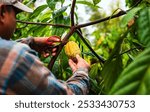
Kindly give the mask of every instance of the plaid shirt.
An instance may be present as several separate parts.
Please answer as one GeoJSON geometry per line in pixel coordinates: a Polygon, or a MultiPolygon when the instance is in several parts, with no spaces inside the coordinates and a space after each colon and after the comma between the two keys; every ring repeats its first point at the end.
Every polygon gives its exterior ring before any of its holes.
{"type": "MultiPolygon", "coordinates": [[[[5,39],[0,38],[0,94],[4,94],[2,95],[9,94],[24,94],[22,95],[31,94],[29,95],[38,94],[57,95],[61,95],[70,94],[68,95],[75,94],[86,94],[88,93],[89,83],[88,71],[82,68],[80,68],[74,73],[72,77],[71,77],[66,81],[59,80],[55,78],[55,77],[43,64],[39,59],[37,56],[37,52],[36,52],[30,48],[27,44],[20,43],[20,42],[4,40],[5,39]]],[[[25,38],[23,41],[24,43],[28,43],[29,45],[30,39],[29,39],[25,42],[25,38]]]]}

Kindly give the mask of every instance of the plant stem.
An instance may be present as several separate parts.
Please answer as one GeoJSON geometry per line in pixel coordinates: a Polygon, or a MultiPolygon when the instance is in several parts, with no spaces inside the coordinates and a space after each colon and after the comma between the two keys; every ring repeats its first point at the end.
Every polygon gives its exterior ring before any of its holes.
{"type": "Polygon", "coordinates": [[[74,12],[76,1],[77,0],[73,0],[71,10],[71,26],[74,26],[75,22],[74,21],[74,12]]]}
{"type": "Polygon", "coordinates": [[[120,55],[122,55],[131,51],[138,49],[139,48],[132,48],[119,54],[120,55]]]}
{"type": "MultiPolygon", "coordinates": [[[[100,23],[105,21],[119,17],[126,14],[128,12],[126,11],[120,11],[120,12],[112,16],[109,16],[105,18],[100,19],[95,21],[82,24],[77,25],[75,26],[76,28],[77,29],[89,26],[100,23]]],[[[29,24],[44,25],[54,26],[63,27],[72,28],[70,26],[62,24],[53,24],[47,23],[35,22],[23,21],[17,20],[17,22],[22,23],[29,24]]],[[[72,18],[71,21],[73,25],[74,22],[74,17],[70,17],[72,18]]]]}
{"type": "Polygon", "coordinates": [[[114,18],[119,17],[126,14],[128,12],[124,11],[121,10],[121,11],[114,15],[106,17],[107,18],[104,18],[91,22],[83,24],[77,25],[76,27],[77,29],[80,28],[86,27],[92,25],[100,23],[114,18]]]}
{"type": "Polygon", "coordinates": [[[26,5],[29,6],[32,2],[33,4],[34,0],[30,0],[26,5]]]}
{"type": "Polygon", "coordinates": [[[16,22],[21,23],[30,24],[43,25],[54,26],[61,27],[65,28],[63,27],[70,28],[70,26],[61,24],[54,24],[46,23],[36,22],[32,22],[26,21],[16,20],[16,22]]]}
{"type": "Polygon", "coordinates": [[[76,30],[76,31],[82,40],[85,44],[91,51],[100,61],[100,62],[104,63],[105,61],[105,59],[97,54],[86,41],[79,30],[76,30]]]}

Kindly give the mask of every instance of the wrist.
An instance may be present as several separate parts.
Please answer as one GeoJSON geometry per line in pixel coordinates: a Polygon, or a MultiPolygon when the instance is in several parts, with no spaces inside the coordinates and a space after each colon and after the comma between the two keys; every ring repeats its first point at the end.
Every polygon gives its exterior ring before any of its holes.
{"type": "Polygon", "coordinates": [[[28,44],[32,50],[33,49],[35,48],[35,41],[33,37],[28,37],[29,41],[29,44],[28,44]]]}
{"type": "Polygon", "coordinates": [[[88,75],[89,71],[89,69],[87,68],[81,67],[77,69],[74,73],[81,73],[81,72],[87,75],[88,75]]]}

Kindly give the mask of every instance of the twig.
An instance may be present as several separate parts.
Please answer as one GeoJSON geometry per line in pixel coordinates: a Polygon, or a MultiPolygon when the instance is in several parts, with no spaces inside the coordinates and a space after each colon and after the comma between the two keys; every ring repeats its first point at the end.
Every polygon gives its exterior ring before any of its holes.
{"type": "Polygon", "coordinates": [[[119,54],[120,55],[122,55],[131,51],[138,49],[139,48],[132,48],[119,54]]]}
{"type": "Polygon", "coordinates": [[[18,30],[22,29],[28,26],[28,24],[24,25],[23,27],[17,28],[15,29],[18,30]]]}
{"type": "Polygon", "coordinates": [[[122,12],[123,10],[119,8],[118,8],[116,9],[115,9],[110,17],[109,21],[110,21],[112,16],[120,9],[122,12]]]}
{"type": "MultiPolygon", "coordinates": [[[[131,51],[138,49],[139,48],[132,48],[130,49],[125,51],[119,54],[120,55],[122,55],[131,51]]],[[[113,58],[116,58],[118,56],[116,55],[115,54],[113,58]]]]}
{"type": "Polygon", "coordinates": [[[79,28],[85,27],[99,23],[109,20],[114,18],[119,17],[126,14],[128,12],[124,11],[121,11],[116,14],[115,15],[104,18],[91,22],[83,24],[78,25],[76,26],[77,30],[79,28]]]}
{"type": "Polygon", "coordinates": [[[142,1],[143,0],[140,0],[136,2],[137,3],[133,5],[130,9],[131,10],[135,7],[139,5],[142,1]]]}
{"type": "Polygon", "coordinates": [[[32,2],[33,4],[34,0],[30,0],[26,5],[29,6],[32,2]]]}
{"type": "Polygon", "coordinates": [[[70,26],[61,24],[55,24],[45,23],[37,22],[33,22],[25,21],[17,20],[16,22],[28,24],[43,25],[53,26],[62,27],[65,28],[63,27],[70,28],[70,26]]]}
{"type": "Polygon", "coordinates": [[[105,61],[105,59],[97,54],[86,41],[82,35],[79,30],[76,30],[76,31],[82,40],[85,44],[91,51],[100,61],[100,62],[104,63],[105,61]]]}
{"type": "Polygon", "coordinates": [[[77,0],[73,0],[71,10],[71,26],[74,26],[75,22],[74,21],[74,12],[76,1],[77,0]]]}

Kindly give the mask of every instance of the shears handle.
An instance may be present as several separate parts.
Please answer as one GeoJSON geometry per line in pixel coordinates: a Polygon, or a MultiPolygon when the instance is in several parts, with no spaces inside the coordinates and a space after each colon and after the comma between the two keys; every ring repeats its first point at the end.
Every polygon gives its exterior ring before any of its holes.
{"type": "Polygon", "coordinates": [[[51,46],[48,47],[52,48],[55,48],[59,46],[60,43],[61,45],[61,40],[59,36],[52,36],[48,38],[46,42],[46,43],[51,46]]]}

